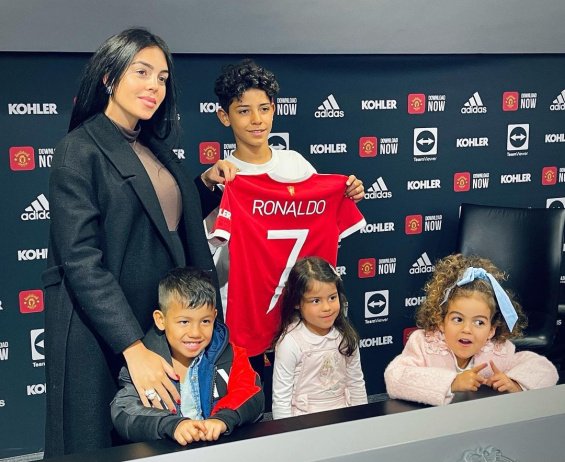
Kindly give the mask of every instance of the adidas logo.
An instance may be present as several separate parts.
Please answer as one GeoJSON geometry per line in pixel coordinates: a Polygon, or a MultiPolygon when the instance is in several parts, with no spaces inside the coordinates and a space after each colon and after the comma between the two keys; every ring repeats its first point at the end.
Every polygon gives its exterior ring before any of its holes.
{"type": "Polygon", "coordinates": [[[333,94],[330,94],[323,102],[318,108],[314,115],[317,118],[339,118],[344,117],[344,111],[340,110],[340,108],[333,94]]]}
{"type": "Polygon", "coordinates": [[[426,252],[424,252],[417,260],[412,266],[409,271],[410,274],[414,274],[429,273],[433,272],[435,268],[433,265],[426,252]]]}
{"type": "Polygon", "coordinates": [[[475,92],[464,105],[461,109],[461,114],[467,114],[486,113],[487,109],[484,105],[480,96],[478,92],[475,92]]]}
{"type": "Polygon", "coordinates": [[[29,206],[25,208],[24,212],[22,213],[21,218],[24,221],[39,220],[43,220],[50,219],[49,204],[47,199],[44,194],[40,194],[35,200],[33,200],[29,206]]]}
{"type": "Polygon", "coordinates": [[[550,106],[550,110],[553,111],[560,111],[565,110],[565,89],[561,91],[561,92],[554,100],[552,104],[550,106]]]}
{"type": "Polygon", "coordinates": [[[392,192],[389,191],[382,177],[379,177],[367,190],[364,196],[365,199],[384,199],[392,197],[392,192]]]}

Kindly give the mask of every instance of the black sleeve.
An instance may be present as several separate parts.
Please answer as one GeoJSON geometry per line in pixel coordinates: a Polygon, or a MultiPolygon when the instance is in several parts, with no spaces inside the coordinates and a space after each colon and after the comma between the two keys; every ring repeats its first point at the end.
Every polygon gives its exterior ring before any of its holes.
{"type": "Polygon", "coordinates": [[[206,186],[202,180],[200,174],[193,180],[197,188],[200,199],[202,211],[202,215],[205,219],[213,210],[219,206],[221,200],[222,194],[221,190],[216,187],[213,192],[206,186]]]}
{"type": "Polygon", "coordinates": [[[115,428],[120,436],[126,440],[132,442],[139,442],[160,439],[167,437],[174,439],[174,432],[178,424],[186,418],[170,413],[168,410],[162,410],[144,406],[139,398],[137,391],[133,385],[127,368],[123,367],[120,373],[119,380],[121,387],[111,404],[111,417],[115,428]]]}

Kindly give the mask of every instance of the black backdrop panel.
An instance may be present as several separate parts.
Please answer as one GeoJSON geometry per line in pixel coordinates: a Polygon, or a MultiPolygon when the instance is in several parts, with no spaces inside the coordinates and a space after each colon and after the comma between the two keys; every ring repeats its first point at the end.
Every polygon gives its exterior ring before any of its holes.
{"type": "MultiPolygon", "coordinates": [[[[389,361],[402,350],[405,331],[413,326],[414,309],[422,302],[423,286],[436,260],[454,250],[460,202],[529,207],[565,206],[565,59],[564,55],[487,56],[270,56],[256,56],[257,61],[275,72],[281,85],[271,144],[300,151],[320,172],[354,174],[364,181],[367,195],[359,205],[368,223],[366,229],[341,241],[339,264],[349,299],[349,313],[361,336],[362,361],[369,394],[384,392],[383,371],[389,361]]],[[[0,55],[2,93],[0,99],[1,198],[3,218],[0,239],[2,261],[0,295],[0,457],[43,451],[44,403],[43,308],[40,275],[46,263],[49,218],[48,180],[50,163],[56,143],[65,134],[79,77],[88,56],[80,54],[4,54],[0,55]]],[[[180,92],[180,113],[184,134],[175,146],[191,177],[199,173],[216,157],[224,158],[234,148],[231,130],[222,127],[215,116],[214,80],[224,64],[238,60],[241,56],[176,55],[175,60],[180,92]]]]}

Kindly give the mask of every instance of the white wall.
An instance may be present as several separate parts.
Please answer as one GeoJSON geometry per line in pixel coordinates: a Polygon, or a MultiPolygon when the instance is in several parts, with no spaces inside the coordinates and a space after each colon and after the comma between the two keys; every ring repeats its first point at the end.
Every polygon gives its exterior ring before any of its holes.
{"type": "Polygon", "coordinates": [[[565,49],[565,0],[266,0],[0,0],[0,51],[50,51],[91,52],[107,37],[129,26],[145,26],[165,39],[175,53],[367,53],[374,54],[435,53],[563,53],[565,49]]]}

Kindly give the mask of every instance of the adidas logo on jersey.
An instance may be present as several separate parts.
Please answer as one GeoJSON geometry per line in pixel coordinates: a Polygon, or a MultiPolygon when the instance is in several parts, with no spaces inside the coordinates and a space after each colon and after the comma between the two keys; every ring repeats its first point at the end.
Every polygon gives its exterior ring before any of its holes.
{"type": "Polygon", "coordinates": [[[382,177],[379,177],[367,190],[364,196],[365,199],[386,199],[392,197],[392,192],[389,191],[382,177]]]}
{"type": "Polygon", "coordinates": [[[24,221],[37,220],[41,220],[50,219],[49,204],[47,199],[44,194],[40,194],[37,198],[31,202],[30,206],[26,207],[24,211],[21,215],[21,219],[24,221]]]}
{"type": "Polygon", "coordinates": [[[553,111],[561,111],[565,110],[565,89],[561,91],[561,92],[554,100],[552,104],[550,106],[550,110],[553,111]]]}
{"type": "Polygon", "coordinates": [[[461,113],[465,114],[469,114],[486,113],[487,109],[484,105],[480,96],[478,92],[475,92],[464,105],[461,109],[461,113]]]}
{"type": "Polygon", "coordinates": [[[344,111],[340,110],[340,108],[333,94],[330,94],[317,109],[314,114],[316,118],[339,118],[344,117],[344,111]]]}
{"type": "Polygon", "coordinates": [[[433,265],[426,252],[424,252],[417,260],[412,266],[409,271],[410,274],[414,274],[429,273],[433,272],[435,268],[433,265]]]}

